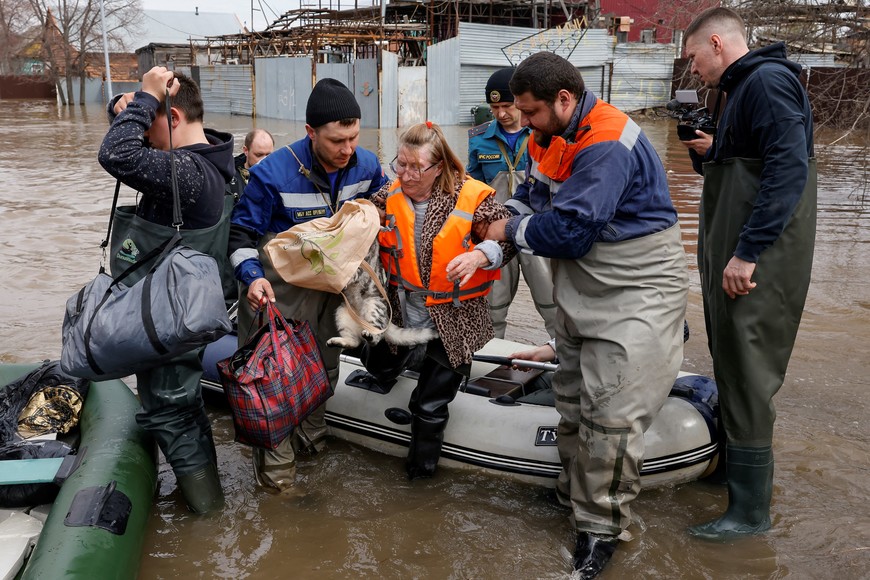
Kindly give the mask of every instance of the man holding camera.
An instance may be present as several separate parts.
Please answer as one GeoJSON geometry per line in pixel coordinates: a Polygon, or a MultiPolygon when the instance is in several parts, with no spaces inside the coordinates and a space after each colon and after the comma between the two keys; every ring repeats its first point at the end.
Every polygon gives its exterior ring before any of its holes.
{"type": "Polygon", "coordinates": [[[586,90],[581,74],[571,63],[554,53],[540,52],[520,63],[509,85],[524,123],[532,128],[529,177],[506,204],[517,216],[490,224],[486,238],[511,241],[521,250],[551,258],[557,312],[555,349],[560,365],[552,380],[559,417],[558,448],[562,466],[556,489],[558,501],[572,508],[577,534],[572,563],[580,578],[594,578],[605,567],[630,521],[629,505],[640,491],[640,471],[644,453],[644,434],[666,399],[679,370],[683,354],[683,323],[688,291],[688,273],[675,210],[671,202],[665,171],[655,150],[641,130],[628,116],[586,90]]]}
{"type": "Polygon", "coordinates": [[[782,42],[749,52],[743,19],[729,8],[714,8],[701,13],[685,31],[685,51],[691,62],[691,72],[708,87],[728,96],[714,136],[697,130],[698,138],[685,142],[696,170],[704,176],[699,227],[698,263],[701,274],[706,324],[726,439],[725,458],[729,503],[726,513],[716,520],[689,528],[692,535],[717,542],[768,530],[773,473],[772,434],[775,415],[772,399],[782,384],[796,336],[810,280],[816,219],[816,174],[813,156],[813,119],[808,97],[799,80],[800,66],[787,60],[782,42]]]}

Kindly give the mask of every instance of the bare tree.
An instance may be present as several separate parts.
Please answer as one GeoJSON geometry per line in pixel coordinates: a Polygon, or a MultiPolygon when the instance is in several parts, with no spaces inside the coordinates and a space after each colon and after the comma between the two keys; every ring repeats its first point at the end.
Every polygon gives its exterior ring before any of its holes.
{"type": "MultiPolygon", "coordinates": [[[[722,3],[738,11],[746,22],[752,46],[760,46],[776,41],[785,41],[790,53],[811,53],[833,55],[838,67],[808,67],[807,72],[807,86],[817,127],[829,126],[843,133],[834,143],[848,137],[870,144],[870,2],[866,0],[734,0],[722,3]]],[[[870,148],[862,147],[856,161],[864,170],[863,178],[855,184],[855,195],[864,202],[870,189],[870,172],[867,165],[870,148]]]]}
{"type": "Polygon", "coordinates": [[[783,41],[794,50],[804,50],[817,53],[833,53],[850,66],[865,67],[869,66],[867,41],[870,36],[870,9],[866,0],[733,0],[723,3],[741,14],[747,25],[750,42],[764,44],[774,41],[783,41]]]}
{"type": "MultiPolygon", "coordinates": [[[[80,104],[84,104],[84,82],[90,55],[102,53],[102,26],[100,10],[100,0],[29,0],[29,4],[44,30],[43,43],[46,61],[57,84],[62,103],[66,104],[59,81],[60,71],[64,73],[68,102],[72,106],[73,78],[77,75],[80,79],[80,104]]],[[[136,25],[141,14],[139,0],[104,0],[107,32],[114,41],[116,50],[126,48],[119,45],[122,31],[136,25]]]]}
{"type": "MultiPolygon", "coordinates": [[[[741,15],[746,23],[750,48],[756,48],[780,41],[784,42],[791,56],[802,54],[807,56],[796,59],[806,65],[804,78],[812,104],[816,125],[846,130],[846,134],[855,134],[858,130],[867,129],[866,138],[870,137],[870,34],[870,0],[726,0],[721,3],[733,9],[741,15]]],[[[677,85],[682,88],[701,88],[686,69],[681,71],[678,67],[674,72],[677,85]]],[[[707,94],[707,102],[711,105],[712,95],[707,94]]]]}
{"type": "Polygon", "coordinates": [[[808,87],[814,106],[814,115],[818,124],[846,129],[850,132],[870,125],[870,68],[870,8],[867,0],[732,0],[724,3],[739,12],[746,22],[751,46],[761,46],[778,41],[785,42],[791,54],[804,53],[830,56],[838,68],[811,67],[808,71],[808,87]]]}
{"type": "MultiPolygon", "coordinates": [[[[84,102],[86,72],[89,65],[102,62],[103,56],[102,22],[100,10],[100,0],[89,0],[83,10],[82,23],[78,31],[79,56],[75,63],[80,82],[80,102],[84,102]]],[[[107,36],[109,41],[108,51],[115,52],[133,48],[124,46],[125,37],[123,33],[138,29],[141,19],[140,0],[106,0],[104,6],[107,36]]]]}
{"type": "Polygon", "coordinates": [[[32,38],[27,38],[26,34],[35,24],[34,16],[30,7],[28,0],[0,0],[0,74],[17,74],[21,73],[19,57],[20,52],[32,38]]]}

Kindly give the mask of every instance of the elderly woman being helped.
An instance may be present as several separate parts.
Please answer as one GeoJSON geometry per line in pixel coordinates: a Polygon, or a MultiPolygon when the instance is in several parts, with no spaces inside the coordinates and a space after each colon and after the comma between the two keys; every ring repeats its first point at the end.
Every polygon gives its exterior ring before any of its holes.
{"type": "Polygon", "coordinates": [[[464,377],[468,375],[473,353],[494,337],[486,296],[502,264],[516,255],[513,244],[483,241],[473,230],[484,231],[490,222],[510,215],[509,211],[494,199],[494,189],[465,175],[464,165],[449,147],[440,128],[429,122],[412,126],[400,138],[397,156],[390,165],[398,178],[373,196],[371,201],[386,213],[386,228],[379,236],[382,262],[389,278],[388,292],[395,324],[406,327],[435,329],[441,337],[417,348],[391,347],[382,342],[362,353],[363,362],[383,388],[391,388],[400,372],[411,364],[419,373],[418,383],[410,398],[409,409],[412,415],[412,433],[406,468],[409,479],[432,476],[436,468],[448,419],[448,403],[453,400],[464,377]]]}

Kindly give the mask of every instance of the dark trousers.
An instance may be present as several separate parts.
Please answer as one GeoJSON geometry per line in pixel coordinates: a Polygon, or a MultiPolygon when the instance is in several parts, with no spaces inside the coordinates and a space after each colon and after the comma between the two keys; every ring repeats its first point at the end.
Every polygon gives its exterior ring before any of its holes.
{"type": "Polygon", "coordinates": [[[411,395],[408,406],[412,416],[412,432],[406,467],[409,478],[426,477],[434,474],[440,455],[444,432],[449,418],[448,405],[454,398],[463,380],[470,372],[469,365],[454,369],[450,364],[441,340],[433,340],[426,345],[412,348],[396,346],[396,353],[391,352],[390,346],[382,341],[374,347],[366,346],[363,350],[361,359],[368,372],[373,375],[385,389],[390,389],[403,370],[414,367],[419,373],[417,384],[411,395]]]}
{"type": "Polygon", "coordinates": [[[196,471],[209,463],[216,463],[211,425],[205,410],[199,382],[202,374],[201,358],[202,348],[175,357],[165,365],[137,373],[137,389],[142,407],[135,417],[139,425],[153,435],[165,457],[177,475],[185,475],[196,471]]]}

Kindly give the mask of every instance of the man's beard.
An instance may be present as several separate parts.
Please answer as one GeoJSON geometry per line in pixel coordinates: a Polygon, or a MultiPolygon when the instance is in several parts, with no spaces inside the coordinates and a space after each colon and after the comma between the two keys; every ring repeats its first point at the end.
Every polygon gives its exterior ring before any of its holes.
{"type": "Polygon", "coordinates": [[[534,138],[537,145],[543,147],[548,147],[553,137],[562,134],[568,126],[562,126],[552,107],[550,110],[550,116],[545,127],[535,127],[533,133],[534,138]]]}
{"type": "Polygon", "coordinates": [[[537,145],[543,148],[548,147],[552,139],[552,135],[544,134],[538,130],[534,129],[532,134],[537,145]]]}

